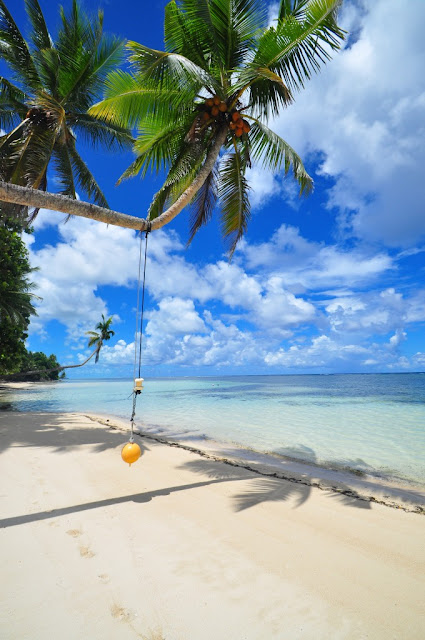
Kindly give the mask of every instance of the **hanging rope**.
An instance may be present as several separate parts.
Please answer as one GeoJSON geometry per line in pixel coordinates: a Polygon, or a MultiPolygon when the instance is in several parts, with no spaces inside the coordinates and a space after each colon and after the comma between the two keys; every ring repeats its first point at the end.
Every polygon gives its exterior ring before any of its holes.
{"type": "Polygon", "coordinates": [[[133,435],[134,429],[134,421],[136,410],[136,406],[137,396],[141,394],[141,390],[135,388],[137,362],[138,360],[138,378],[141,377],[142,342],[143,336],[143,321],[144,311],[145,291],[146,273],[147,257],[148,235],[151,230],[151,225],[149,222],[145,234],[145,247],[144,256],[143,279],[141,301],[140,328],[139,335],[139,340],[137,340],[138,324],[140,297],[140,292],[142,276],[142,232],[140,232],[139,264],[138,269],[137,303],[136,306],[136,318],[135,347],[134,360],[133,379],[134,383],[133,394],[132,412],[130,420],[131,426],[131,433],[130,442],[134,441],[133,435]]]}

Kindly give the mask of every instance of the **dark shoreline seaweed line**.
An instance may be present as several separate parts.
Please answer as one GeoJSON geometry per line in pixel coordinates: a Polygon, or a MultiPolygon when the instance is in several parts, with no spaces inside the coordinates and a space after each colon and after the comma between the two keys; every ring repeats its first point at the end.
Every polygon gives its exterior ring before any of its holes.
{"type": "MultiPolygon", "coordinates": [[[[239,463],[231,460],[210,454],[194,447],[155,436],[145,433],[135,428],[134,433],[140,437],[160,443],[168,446],[182,449],[196,454],[207,459],[234,467],[244,469],[261,476],[281,479],[293,483],[316,488],[320,490],[339,494],[366,502],[371,502],[395,509],[403,510],[404,512],[425,515],[425,507],[418,505],[411,508],[377,499],[373,496],[363,496],[350,489],[341,489],[331,486],[323,486],[319,483],[305,478],[298,478],[286,475],[282,473],[261,471],[252,467],[248,464],[239,463]]],[[[81,414],[93,422],[97,422],[114,430],[125,432],[125,429],[117,425],[86,414],[81,414]]]]}

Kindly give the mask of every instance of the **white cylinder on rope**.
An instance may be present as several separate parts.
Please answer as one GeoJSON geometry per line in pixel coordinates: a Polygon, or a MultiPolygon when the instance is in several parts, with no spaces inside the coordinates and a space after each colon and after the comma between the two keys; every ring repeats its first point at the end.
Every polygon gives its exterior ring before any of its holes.
{"type": "Polygon", "coordinates": [[[144,384],[144,378],[136,378],[134,382],[134,391],[136,392],[140,392],[142,391],[144,387],[143,382],[144,384]]]}

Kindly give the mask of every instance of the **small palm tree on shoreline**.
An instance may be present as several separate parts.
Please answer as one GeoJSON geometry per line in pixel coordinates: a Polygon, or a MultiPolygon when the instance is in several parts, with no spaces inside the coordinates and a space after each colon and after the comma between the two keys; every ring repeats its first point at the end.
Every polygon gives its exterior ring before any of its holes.
{"type": "MultiPolygon", "coordinates": [[[[110,326],[113,320],[113,317],[109,317],[107,321],[102,313],[102,320],[96,326],[97,331],[87,331],[85,335],[91,336],[88,343],[88,348],[96,344],[96,349],[91,355],[89,359],[96,354],[95,362],[96,364],[99,360],[100,351],[102,347],[104,342],[108,341],[116,333],[112,330],[110,330],[110,326]]],[[[84,361],[87,362],[88,360],[84,361]]]]}
{"type": "Polygon", "coordinates": [[[100,351],[104,343],[110,339],[115,333],[110,327],[113,320],[112,316],[106,320],[103,313],[102,315],[102,319],[96,326],[97,331],[87,331],[86,334],[90,336],[88,347],[96,345],[95,350],[90,354],[88,358],[81,363],[73,365],[58,366],[50,369],[39,369],[35,370],[2,375],[0,379],[17,379],[20,377],[26,376],[26,377],[42,373],[49,373],[57,371],[63,372],[67,369],[75,368],[79,368],[87,364],[95,355],[95,362],[96,364],[99,360],[100,351]]]}

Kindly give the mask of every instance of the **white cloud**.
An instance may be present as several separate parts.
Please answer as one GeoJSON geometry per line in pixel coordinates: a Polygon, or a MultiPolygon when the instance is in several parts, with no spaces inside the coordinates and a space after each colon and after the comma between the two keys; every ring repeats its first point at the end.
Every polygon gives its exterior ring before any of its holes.
{"type": "MultiPolygon", "coordinates": [[[[403,368],[421,366],[421,356],[405,361],[400,359],[399,348],[406,339],[408,324],[425,321],[425,296],[423,290],[405,294],[393,287],[379,287],[379,277],[396,268],[396,262],[383,252],[377,255],[362,249],[344,250],[336,245],[313,242],[303,238],[295,227],[282,225],[268,241],[255,245],[244,240],[232,264],[222,260],[201,265],[189,262],[177,234],[167,231],[156,232],[149,238],[148,289],[152,302],[147,308],[143,355],[146,362],[157,364],[208,367],[259,367],[269,371],[289,370],[300,371],[315,368],[343,369],[349,365],[376,368],[399,364],[403,368]],[[371,343],[372,336],[380,336],[380,344],[371,343]]],[[[42,335],[51,319],[56,319],[67,327],[69,341],[80,350],[78,357],[81,362],[89,353],[81,351],[84,332],[99,321],[101,313],[108,314],[108,304],[98,292],[99,285],[133,288],[129,293],[133,307],[139,254],[139,241],[133,232],[85,220],[74,219],[58,228],[60,238],[58,244],[37,249],[37,244],[31,244],[32,263],[40,265],[38,293],[43,296],[39,318],[32,323],[42,335]]],[[[100,367],[132,363],[134,356],[134,343],[121,339],[104,345],[100,367]]]]}
{"type": "MultiPolygon", "coordinates": [[[[43,331],[43,327],[51,320],[56,319],[67,327],[70,338],[75,339],[98,322],[102,313],[108,314],[107,303],[96,293],[100,285],[130,286],[137,276],[138,248],[134,233],[130,230],[107,226],[94,221],[78,218],[71,218],[67,224],[59,224],[58,231],[61,240],[55,245],[46,245],[40,249],[33,249],[33,242],[29,246],[31,264],[39,269],[31,277],[38,286],[36,293],[43,299],[38,305],[39,317],[30,324],[31,332],[43,331]]],[[[48,224],[58,224],[56,219],[43,212],[36,230],[44,227],[48,224]]]]}
{"type": "MultiPolygon", "coordinates": [[[[352,45],[335,54],[333,58],[296,98],[295,104],[280,115],[271,126],[305,158],[312,152],[321,153],[320,173],[336,181],[329,195],[329,205],[338,208],[342,227],[364,240],[384,242],[391,246],[410,246],[425,234],[423,167],[425,163],[425,94],[423,84],[418,79],[422,78],[425,65],[425,48],[422,30],[425,17],[425,3],[421,0],[410,0],[409,6],[397,0],[363,0],[355,3],[345,2],[341,16],[343,27],[357,35],[352,45]]],[[[267,182],[261,186],[261,198],[267,198],[267,182]]],[[[271,190],[276,182],[269,182],[271,190]]]]}
{"type": "Polygon", "coordinates": [[[358,249],[344,250],[335,245],[324,245],[323,243],[311,242],[300,236],[299,230],[294,227],[283,224],[273,235],[270,241],[257,244],[242,243],[239,253],[247,262],[247,266],[252,269],[271,269],[275,272],[281,273],[284,278],[287,287],[294,291],[311,290],[337,286],[341,287],[357,285],[364,283],[371,283],[385,272],[395,267],[389,255],[382,252],[377,254],[358,249]]]}

